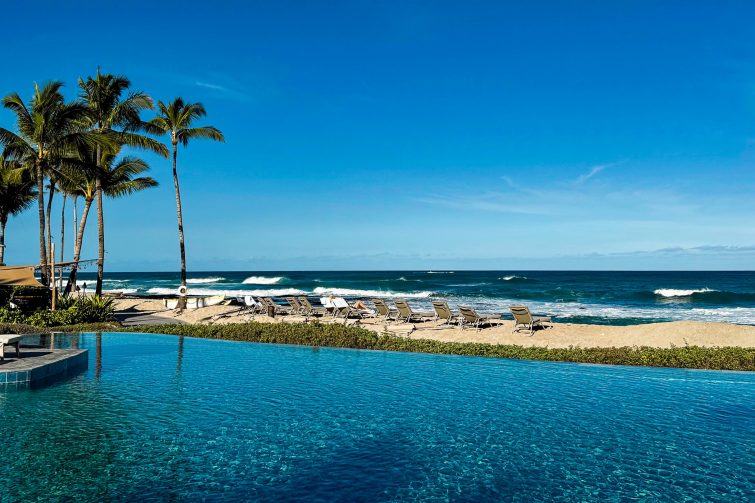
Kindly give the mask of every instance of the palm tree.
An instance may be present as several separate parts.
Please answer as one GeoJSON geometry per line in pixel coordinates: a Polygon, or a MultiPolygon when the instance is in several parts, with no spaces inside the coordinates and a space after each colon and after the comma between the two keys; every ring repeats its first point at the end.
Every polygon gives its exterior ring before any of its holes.
{"type": "Polygon", "coordinates": [[[59,158],[72,148],[85,143],[97,143],[98,139],[82,130],[81,124],[87,109],[79,102],[66,103],[60,90],[63,84],[57,81],[45,84],[41,89],[35,83],[35,92],[27,106],[16,92],[3,97],[3,106],[16,114],[17,134],[0,127],[0,141],[4,146],[4,156],[9,159],[14,159],[34,166],[39,218],[40,262],[42,283],[47,285],[49,279],[47,247],[45,241],[45,230],[44,179],[53,161],[59,158]]]}
{"type": "Polygon", "coordinates": [[[102,193],[107,197],[114,198],[132,194],[150,187],[157,186],[157,182],[150,177],[140,177],[136,176],[149,170],[148,164],[142,160],[128,155],[116,160],[121,148],[119,148],[114,151],[106,149],[101,152],[99,168],[94,162],[96,151],[82,152],[81,157],[82,161],[77,163],[69,161],[67,168],[63,171],[65,180],[62,184],[63,189],[73,197],[82,197],[84,201],[84,206],[80,220],[78,230],[74,238],[74,256],[68,281],[64,291],[64,295],[69,294],[75,286],[88,214],[96,196],[95,180],[98,176],[102,193]]]}
{"type": "MultiPolygon", "coordinates": [[[[185,244],[180,193],[177,169],[177,152],[179,141],[183,146],[187,146],[190,139],[203,138],[224,142],[224,136],[216,127],[208,126],[191,128],[193,120],[206,116],[206,110],[201,103],[186,103],[179,97],[167,104],[159,100],[157,104],[159,115],[148,123],[147,131],[159,135],[170,135],[173,158],[173,177],[176,201],[181,264],[181,286],[186,288],[186,267],[185,244]]],[[[185,300],[183,296],[179,300],[179,309],[183,309],[185,300]]]]}
{"type": "MultiPolygon", "coordinates": [[[[96,76],[78,80],[82,97],[88,108],[88,126],[97,134],[107,136],[118,144],[148,149],[167,157],[168,153],[167,148],[159,142],[138,133],[145,126],[139,115],[143,110],[152,109],[152,99],[143,92],[132,92],[125,94],[130,86],[130,81],[126,77],[100,73],[99,67],[96,76]]],[[[94,178],[98,212],[98,250],[96,295],[101,295],[104,272],[104,252],[105,254],[102,185],[101,174],[97,171],[94,178]]],[[[95,163],[100,169],[103,165],[103,148],[96,149],[95,163]]]]}
{"type": "Polygon", "coordinates": [[[5,237],[5,229],[9,216],[17,215],[30,206],[36,197],[34,182],[28,170],[24,168],[16,161],[8,161],[0,156],[0,266],[4,265],[5,237]]]}

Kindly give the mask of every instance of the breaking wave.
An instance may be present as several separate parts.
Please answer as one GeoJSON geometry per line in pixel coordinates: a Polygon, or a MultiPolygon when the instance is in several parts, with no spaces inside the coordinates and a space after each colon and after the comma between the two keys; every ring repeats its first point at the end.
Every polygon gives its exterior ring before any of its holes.
{"type": "Polygon", "coordinates": [[[378,290],[368,290],[354,289],[338,288],[316,287],[313,292],[316,295],[330,295],[350,297],[383,297],[416,298],[427,298],[434,294],[429,291],[415,292],[397,292],[378,290]]]}
{"type": "Polygon", "coordinates": [[[274,277],[254,276],[250,276],[243,280],[242,284],[250,284],[269,285],[276,284],[280,282],[284,277],[274,277]]]}
{"type": "MultiPolygon", "coordinates": [[[[296,288],[280,289],[225,290],[201,288],[188,288],[188,295],[210,296],[217,295],[225,295],[229,297],[237,297],[249,295],[256,296],[269,296],[274,297],[278,296],[299,295],[306,295],[308,292],[296,288]]],[[[177,288],[154,287],[147,290],[147,293],[153,295],[177,295],[177,288]]]]}
{"type": "Polygon", "coordinates": [[[207,278],[191,278],[187,279],[187,284],[201,284],[216,283],[224,280],[226,278],[220,277],[209,277],[207,278]]]}
{"type": "Polygon", "coordinates": [[[706,288],[700,289],[692,289],[688,290],[680,289],[656,289],[653,293],[660,296],[667,298],[674,297],[687,297],[691,296],[695,294],[713,292],[717,292],[717,290],[706,288]]]}

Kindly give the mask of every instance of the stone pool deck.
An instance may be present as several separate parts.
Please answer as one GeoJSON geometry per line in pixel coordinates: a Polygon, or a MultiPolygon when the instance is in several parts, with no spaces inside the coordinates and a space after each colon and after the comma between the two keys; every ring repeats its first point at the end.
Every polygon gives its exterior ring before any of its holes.
{"type": "Polygon", "coordinates": [[[88,361],[87,349],[55,349],[29,348],[21,345],[20,358],[15,358],[15,351],[8,351],[14,356],[6,355],[5,360],[0,363],[0,387],[25,387],[43,383],[78,369],[86,368],[88,361]]]}

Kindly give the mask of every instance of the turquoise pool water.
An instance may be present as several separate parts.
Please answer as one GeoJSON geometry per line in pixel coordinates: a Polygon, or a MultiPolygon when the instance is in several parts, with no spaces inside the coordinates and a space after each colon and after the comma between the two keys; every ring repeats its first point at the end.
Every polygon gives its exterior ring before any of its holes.
{"type": "Polygon", "coordinates": [[[26,499],[125,500],[395,501],[400,500],[508,501],[745,501],[755,496],[755,374],[595,366],[447,356],[326,349],[204,340],[157,335],[104,333],[79,335],[77,344],[90,350],[89,370],[42,389],[0,392],[2,502],[26,499]]]}

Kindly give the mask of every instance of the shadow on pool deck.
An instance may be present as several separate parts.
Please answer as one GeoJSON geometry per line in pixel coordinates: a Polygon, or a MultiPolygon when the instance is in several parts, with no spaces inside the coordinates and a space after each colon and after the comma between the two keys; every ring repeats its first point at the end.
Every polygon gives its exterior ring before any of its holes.
{"type": "Polygon", "coordinates": [[[125,326],[155,325],[170,324],[183,324],[186,322],[170,317],[162,316],[156,312],[152,311],[142,311],[134,308],[130,308],[116,312],[115,316],[118,321],[125,326]]]}

